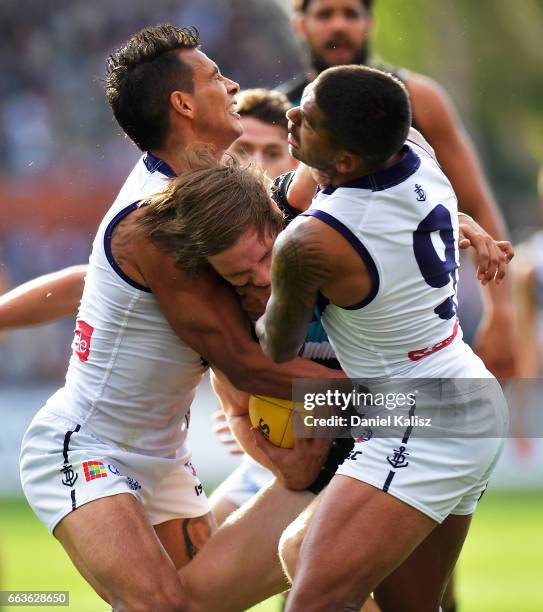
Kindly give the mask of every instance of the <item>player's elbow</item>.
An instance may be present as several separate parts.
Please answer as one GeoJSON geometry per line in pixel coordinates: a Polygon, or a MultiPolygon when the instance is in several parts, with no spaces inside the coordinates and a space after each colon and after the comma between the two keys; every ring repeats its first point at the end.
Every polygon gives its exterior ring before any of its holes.
{"type": "Polygon", "coordinates": [[[265,355],[270,359],[276,363],[282,363],[294,359],[297,355],[296,347],[291,346],[279,338],[273,340],[270,338],[261,338],[261,347],[265,355]]]}
{"type": "Polygon", "coordinates": [[[222,369],[232,385],[239,391],[252,394],[257,393],[270,394],[270,388],[273,378],[271,374],[270,362],[260,355],[260,359],[253,355],[248,355],[238,359],[236,363],[227,368],[222,369]]]}

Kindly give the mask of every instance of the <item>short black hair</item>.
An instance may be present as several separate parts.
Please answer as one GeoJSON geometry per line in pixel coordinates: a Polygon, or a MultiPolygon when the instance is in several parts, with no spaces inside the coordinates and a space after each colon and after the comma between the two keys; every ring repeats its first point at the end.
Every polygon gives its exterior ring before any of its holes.
{"type": "MultiPolygon", "coordinates": [[[[307,9],[311,1],[312,0],[293,0],[293,8],[295,12],[299,12],[304,13],[307,9]]],[[[368,13],[369,14],[371,13],[373,2],[375,0],[359,0],[363,5],[368,13]]]]}
{"type": "Polygon", "coordinates": [[[270,125],[288,129],[288,121],[286,117],[286,113],[292,106],[287,97],[278,91],[261,88],[242,90],[237,96],[237,100],[236,111],[242,116],[251,117],[270,125]]]}
{"type": "Polygon", "coordinates": [[[316,103],[323,115],[323,125],[333,145],[360,156],[370,168],[378,166],[400,150],[406,139],[411,123],[411,110],[408,93],[403,83],[391,74],[364,66],[351,65],[330,68],[322,72],[315,81],[313,90],[316,103]]]}
{"type": "Polygon", "coordinates": [[[182,49],[193,49],[198,47],[200,43],[199,33],[194,27],[182,28],[169,24],[164,24],[145,28],[132,36],[125,44],[107,58],[107,75],[105,80],[106,96],[116,119],[123,130],[141,150],[152,150],[162,146],[167,136],[169,125],[169,98],[172,91],[177,90],[191,93],[194,88],[192,68],[184,62],[175,51],[182,49]]]}

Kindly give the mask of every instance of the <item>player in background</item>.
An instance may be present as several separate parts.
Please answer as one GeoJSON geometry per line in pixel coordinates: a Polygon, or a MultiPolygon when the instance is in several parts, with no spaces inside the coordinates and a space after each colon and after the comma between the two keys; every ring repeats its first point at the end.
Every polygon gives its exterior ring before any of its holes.
{"type": "MultiPolygon", "coordinates": [[[[513,282],[516,312],[516,331],[520,340],[517,358],[517,379],[536,379],[541,378],[543,362],[543,230],[539,230],[518,246],[518,253],[511,271],[513,282]]],[[[514,436],[515,448],[521,460],[529,458],[537,449],[533,438],[528,437],[529,430],[523,418],[525,405],[539,400],[534,395],[537,389],[533,383],[518,381],[513,398],[515,419],[512,420],[512,435],[514,436]]],[[[543,165],[539,170],[537,187],[541,211],[543,215],[543,165]]]]}
{"type": "MultiPolygon", "coordinates": [[[[393,378],[487,379],[467,396],[463,390],[446,392],[457,415],[489,410],[476,438],[421,437],[409,426],[396,437],[389,431],[355,442],[355,452],[341,466],[320,499],[297,560],[288,570],[295,576],[286,610],[311,612],[358,607],[373,591],[382,610],[437,610],[466,535],[471,518],[499,456],[507,426],[507,407],[498,383],[462,339],[455,303],[457,252],[456,195],[432,155],[407,139],[411,116],[408,92],[400,81],[383,72],[360,66],[343,66],[325,70],[304,92],[302,106],[289,112],[291,151],[297,158],[328,176],[327,186],[316,195],[309,210],[292,223],[275,242],[272,264],[272,296],[256,329],[265,352],[279,363],[297,353],[314,305],[324,299],[323,324],[343,368],[350,378],[363,379],[371,388],[373,379],[393,378]],[[438,230],[446,248],[444,261],[430,238],[438,230]]],[[[262,446],[275,458],[282,452],[261,438],[262,446]]]]}
{"type": "MultiPolygon", "coordinates": [[[[332,66],[352,63],[380,67],[396,76],[405,83],[410,96],[413,112],[413,126],[419,130],[435,150],[439,162],[450,180],[457,195],[460,209],[473,217],[482,227],[499,240],[506,235],[505,226],[486,180],[473,146],[449,97],[440,85],[430,78],[404,69],[372,63],[370,45],[373,22],[372,16],[373,0],[293,0],[294,17],[293,26],[297,36],[306,44],[310,58],[309,71],[278,87],[295,105],[299,104],[304,87],[323,70],[332,66]]],[[[512,376],[514,367],[513,312],[510,283],[506,281],[500,287],[492,283],[484,292],[485,314],[475,341],[475,350],[492,372],[499,378],[512,376]]]]}
{"type": "MultiPolygon", "coordinates": [[[[140,204],[169,184],[169,180],[192,169],[195,156],[219,158],[243,131],[234,105],[239,86],[222,75],[215,63],[200,51],[197,31],[164,25],[141,30],[109,58],[106,92],[115,117],[125,132],[144,152],[98,229],[89,263],[66,383],[34,418],[25,435],[21,453],[21,476],[24,492],[37,515],[62,544],[80,573],[114,608],[137,609],[144,601],[147,609],[178,610],[184,599],[176,570],[189,561],[209,536],[214,525],[203,489],[190,462],[186,417],[197,386],[210,362],[240,390],[289,398],[294,377],[326,377],[333,373],[326,368],[298,358],[287,366],[276,366],[266,358],[251,335],[248,322],[232,289],[208,266],[195,276],[177,266],[175,257],[157,246],[159,232],[150,236],[141,231],[138,221],[143,214],[140,204]],[[209,143],[202,154],[201,143],[209,143]]],[[[289,467],[275,472],[286,487],[302,489],[314,480],[326,455],[327,444],[298,444],[289,467]]],[[[263,183],[246,171],[232,171],[226,178],[247,186],[234,196],[269,205],[269,197],[263,183]]],[[[257,236],[263,239],[282,220],[278,213],[262,217],[257,236]]],[[[269,284],[269,262],[260,262],[250,282],[269,284]]],[[[206,192],[208,205],[223,197],[210,180],[206,192]]],[[[228,248],[238,227],[224,234],[213,248],[228,248]]],[[[187,178],[183,188],[189,190],[192,178],[187,178]]]]}

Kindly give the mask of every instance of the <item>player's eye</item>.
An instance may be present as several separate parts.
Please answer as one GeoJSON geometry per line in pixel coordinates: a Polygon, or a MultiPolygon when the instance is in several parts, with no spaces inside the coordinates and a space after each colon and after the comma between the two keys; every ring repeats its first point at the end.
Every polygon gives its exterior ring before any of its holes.
{"type": "Polygon", "coordinates": [[[349,20],[357,20],[362,18],[362,14],[359,12],[353,9],[345,9],[344,13],[344,17],[349,20]]]}
{"type": "Polygon", "coordinates": [[[315,16],[317,20],[323,20],[330,19],[332,15],[332,11],[331,9],[328,9],[317,12],[315,16]]]}

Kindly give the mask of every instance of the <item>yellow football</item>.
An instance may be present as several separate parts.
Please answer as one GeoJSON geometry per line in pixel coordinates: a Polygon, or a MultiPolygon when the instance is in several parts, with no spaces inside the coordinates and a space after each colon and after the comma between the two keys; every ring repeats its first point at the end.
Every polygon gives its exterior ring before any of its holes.
{"type": "Polygon", "coordinates": [[[251,395],[249,403],[249,414],[252,425],[260,430],[270,443],[278,447],[290,449],[294,447],[294,435],[292,427],[292,421],[293,405],[292,401],[280,399],[272,397],[251,395]]]}

